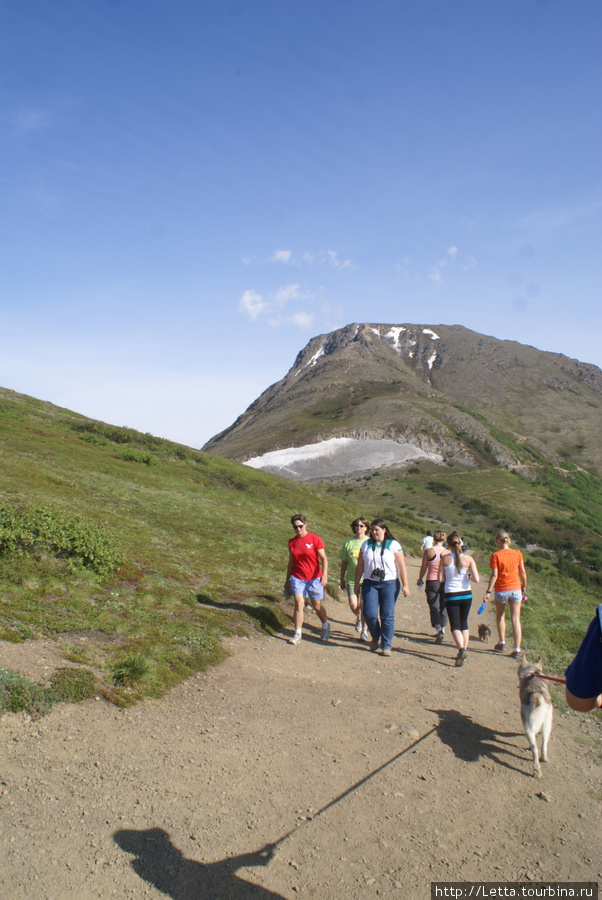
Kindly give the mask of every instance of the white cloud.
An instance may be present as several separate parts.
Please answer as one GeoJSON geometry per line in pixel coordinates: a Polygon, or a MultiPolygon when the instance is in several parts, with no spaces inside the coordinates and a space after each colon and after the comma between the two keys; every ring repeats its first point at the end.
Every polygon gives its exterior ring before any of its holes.
{"type": "Polygon", "coordinates": [[[238,308],[239,312],[246,314],[254,321],[261,315],[269,310],[269,304],[263,300],[262,295],[252,290],[246,290],[243,294],[238,304],[238,308]]]}
{"type": "Polygon", "coordinates": [[[291,261],[292,255],[292,250],[275,250],[269,258],[269,261],[274,262],[280,262],[288,265],[291,261]]]}
{"type": "MultiPolygon", "coordinates": [[[[458,252],[458,246],[452,245],[447,250],[445,256],[440,259],[430,271],[427,277],[436,284],[439,285],[443,282],[441,271],[448,266],[454,266],[458,252]]],[[[474,266],[470,266],[471,269],[474,266]]]]}
{"type": "Polygon", "coordinates": [[[239,301],[238,306],[238,311],[256,321],[261,317],[265,319],[271,327],[278,327],[284,322],[289,322],[299,327],[307,327],[313,320],[313,314],[304,310],[287,317],[282,314],[287,304],[297,301],[307,302],[316,296],[309,291],[302,289],[299,283],[289,283],[272,292],[266,297],[253,290],[246,290],[239,301]]]}
{"type": "Polygon", "coordinates": [[[300,257],[296,257],[291,250],[277,249],[268,258],[268,262],[281,263],[298,267],[303,267],[328,266],[338,270],[353,269],[357,269],[357,265],[350,259],[340,259],[337,251],[330,249],[326,251],[304,251],[300,257]]]}
{"type": "Polygon", "coordinates": [[[11,118],[12,134],[22,134],[38,130],[48,126],[51,122],[52,116],[47,110],[34,109],[22,110],[11,118]]]}
{"type": "Polygon", "coordinates": [[[291,321],[294,326],[301,328],[309,328],[313,324],[314,318],[313,314],[302,312],[300,312],[295,314],[291,317],[291,321]]]}
{"type": "Polygon", "coordinates": [[[303,299],[307,299],[309,294],[301,292],[299,283],[293,283],[284,286],[276,290],[274,294],[274,300],[283,307],[289,300],[303,299]]]}
{"type": "Polygon", "coordinates": [[[349,259],[343,260],[342,261],[338,259],[338,253],[332,250],[328,250],[326,256],[328,263],[335,268],[342,269],[356,268],[355,264],[349,259]]]}

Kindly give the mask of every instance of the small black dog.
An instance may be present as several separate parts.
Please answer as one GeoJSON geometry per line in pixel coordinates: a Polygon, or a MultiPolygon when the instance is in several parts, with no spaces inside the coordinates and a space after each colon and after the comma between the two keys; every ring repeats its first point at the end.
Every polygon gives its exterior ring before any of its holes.
{"type": "Polygon", "coordinates": [[[491,636],[491,630],[487,625],[483,624],[479,624],[478,629],[478,637],[481,642],[487,642],[491,636]]]}

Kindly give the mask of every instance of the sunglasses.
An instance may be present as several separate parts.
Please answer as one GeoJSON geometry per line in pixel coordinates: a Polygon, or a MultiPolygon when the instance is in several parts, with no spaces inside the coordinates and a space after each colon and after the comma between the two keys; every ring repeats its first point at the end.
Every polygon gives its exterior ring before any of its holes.
{"type": "Polygon", "coordinates": [[[294,524],[293,527],[296,530],[300,530],[304,528],[306,526],[303,524],[294,524]]]}

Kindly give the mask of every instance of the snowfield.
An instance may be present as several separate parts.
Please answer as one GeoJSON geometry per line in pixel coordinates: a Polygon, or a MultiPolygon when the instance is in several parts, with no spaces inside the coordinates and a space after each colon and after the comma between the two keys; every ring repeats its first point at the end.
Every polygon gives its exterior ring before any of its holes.
{"type": "Polygon", "coordinates": [[[411,444],[403,444],[389,439],[375,440],[371,439],[363,440],[347,438],[333,438],[325,441],[300,447],[293,447],[271,452],[246,460],[245,465],[298,481],[312,481],[348,475],[361,472],[399,466],[420,459],[427,459],[439,463],[443,461],[440,455],[423,451],[411,444]]]}

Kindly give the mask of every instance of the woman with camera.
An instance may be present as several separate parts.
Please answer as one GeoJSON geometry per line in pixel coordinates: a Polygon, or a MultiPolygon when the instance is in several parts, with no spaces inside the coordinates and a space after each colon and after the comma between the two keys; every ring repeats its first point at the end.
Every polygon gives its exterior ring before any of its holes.
{"type": "Polygon", "coordinates": [[[369,645],[371,651],[375,651],[381,646],[383,656],[391,656],[391,648],[395,630],[395,604],[401,589],[405,598],[409,595],[409,585],[403,550],[390,531],[385,520],[378,518],[371,523],[370,530],[371,537],[363,543],[358,561],[355,578],[355,593],[359,594],[360,582],[363,575],[362,592],[364,618],[372,639],[369,645]]]}

